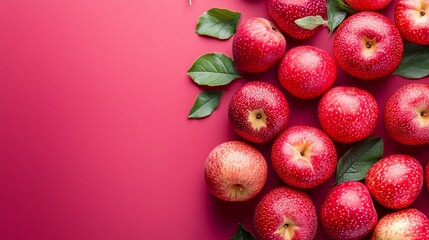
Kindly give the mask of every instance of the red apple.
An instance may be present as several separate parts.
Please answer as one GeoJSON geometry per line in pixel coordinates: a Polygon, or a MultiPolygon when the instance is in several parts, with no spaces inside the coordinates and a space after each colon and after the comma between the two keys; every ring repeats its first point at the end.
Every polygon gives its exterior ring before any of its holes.
{"type": "Polygon", "coordinates": [[[401,87],[392,94],[387,101],[384,111],[384,123],[387,134],[397,142],[408,145],[416,145],[429,143],[429,84],[412,83],[401,87]]]}
{"type": "Polygon", "coordinates": [[[282,58],[286,51],[286,41],[283,35],[271,21],[263,18],[253,18],[248,20],[241,26],[237,30],[234,36],[232,49],[234,62],[237,69],[242,72],[249,72],[256,73],[265,71],[270,68],[282,58]]]}
{"type": "Polygon", "coordinates": [[[214,148],[209,154],[205,162],[204,173],[205,180],[209,190],[213,195],[222,200],[227,201],[246,201],[256,196],[262,190],[267,178],[267,164],[262,154],[257,149],[246,143],[238,141],[229,141],[221,144],[214,148]]]}
{"type": "Polygon", "coordinates": [[[228,112],[229,120],[235,132],[243,138],[249,141],[257,143],[263,143],[273,139],[279,135],[287,126],[289,118],[289,108],[288,103],[282,92],[273,85],[265,82],[257,81],[253,81],[245,84],[234,93],[230,101],[228,112]]]}
{"type": "Polygon", "coordinates": [[[345,2],[349,4],[353,9],[360,11],[372,11],[379,10],[387,6],[391,1],[392,0],[345,0],[345,2]]]}
{"type": "Polygon", "coordinates": [[[322,49],[311,46],[298,46],[287,51],[281,62],[278,71],[279,81],[285,89],[298,98],[309,99],[317,97],[321,95],[325,92],[332,86],[336,79],[337,71],[336,63],[329,53],[322,49]]]}
{"type": "Polygon", "coordinates": [[[404,38],[409,41],[417,44],[424,45],[429,45],[429,1],[425,0],[398,0],[396,6],[394,14],[395,23],[399,31],[404,38]]]}
{"type": "Polygon", "coordinates": [[[310,197],[304,192],[287,187],[277,187],[263,197],[256,207],[254,214],[253,221],[257,239],[262,240],[312,240],[316,234],[317,226],[317,216],[315,207],[310,197]]]}
{"type": "Polygon", "coordinates": [[[299,188],[312,188],[317,186],[326,181],[332,174],[335,170],[337,161],[337,155],[335,147],[332,141],[323,131],[313,127],[307,126],[294,126],[285,130],[274,142],[272,146],[271,158],[275,170],[279,177],[287,184],[299,188]]]}
{"type": "Polygon", "coordinates": [[[310,37],[315,34],[318,28],[311,30],[304,29],[298,26],[295,22],[295,20],[309,16],[314,16],[319,15],[325,18],[327,13],[326,1],[322,0],[292,0],[294,1],[286,0],[268,0],[268,13],[274,20],[280,29],[292,37],[298,39],[305,39],[310,37]]]}
{"type": "Polygon", "coordinates": [[[330,190],[322,202],[320,215],[322,226],[326,233],[332,238],[340,240],[359,239],[370,233],[377,223],[378,216],[370,194],[364,184],[357,182],[343,182],[330,189],[330,190]]]}
{"type": "Polygon", "coordinates": [[[334,40],[334,55],[341,68],[349,74],[359,78],[369,80],[384,77],[392,73],[399,66],[403,52],[403,44],[401,36],[393,23],[386,17],[380,13],[372,12],[360,12],[348,17],[338,28],[334,40]]]}
{"type": "Polygon", "coordinates": [[[375,128],[377,120],[378,110],[377,102],[371,94],[364,90],[354,87],[334,87],[324,94],[319,103],[318,110],[318,115],[319,121],[324,131],[335,141],[343,143],[349,143],[361,140],[369,136],[375,128]]]}
{"type": "Polygon", "coordinates": [[[416,209],[415,208],[403,210],[389,214],[380,219],[375,229],[371,239],[374,240],[399,240],[403,239],[412,240],[425,240],[429,239],[429,220],[423,213],[416,209]]]}
{"type": "Polygon", "coordinates": [[[399,209],[410,206],[418,197],[423,187],[423,169],[419,162],[414,158],[408,155],[403,155],[397,154],[395,155],[391,155],[382,159],[376,163],[368,170],[365,181],[366,186],[372,195],[379,203],[388,208],[399,209]]]}

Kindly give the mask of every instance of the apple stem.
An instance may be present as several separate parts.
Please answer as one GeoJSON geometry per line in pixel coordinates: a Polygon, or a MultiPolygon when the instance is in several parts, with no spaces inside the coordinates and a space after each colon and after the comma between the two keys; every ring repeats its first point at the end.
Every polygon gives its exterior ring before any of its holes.
{"type": "Polygon", "coordinates": [[[421,17],[422,16],[425,16],[425,10],[423,8],[420,12],[421,17]]]}
{"type": "Polygon", "coordinates": [[[366,46],[369,50],[372,46],[373,45],[369,42],[367,42],[366,46]]]}
{"type": "Polygon", "coordinates": [[[261,114],[257,114],[256,117],[257,119],[261,119],[262,115],[261,114]]]}
{"type": "Polygon", "coordinates": [[[429,117],[429,111],[423,111],[419,114],[423,117],[429,117]]]}
{"type": "Polygon", "coordinates": [[[243,190],[243,189],[242,185],[238,184],[236,186],[239,192],[242,192],[243,190]]]}

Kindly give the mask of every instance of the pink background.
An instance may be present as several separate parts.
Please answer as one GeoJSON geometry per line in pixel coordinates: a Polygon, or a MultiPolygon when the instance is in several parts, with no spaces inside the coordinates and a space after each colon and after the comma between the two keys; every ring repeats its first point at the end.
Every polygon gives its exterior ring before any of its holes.
{"type": "MultiPolygon", "coordinates": [[[[209,240],[230,239],[239,221],[252,231],[251,218],[255,205],[264,194],[282,184],[270,166],[268,181],[261,194],[251,201],[239,204],[221,202],[210,195],[203,180],[203,164],[210,150],[222,142],[239,139],[230,128],[227,117],[228,101],[235,90],[250,79],[267,81],[279,87],[275,69],[262,74],[240,79],[227,86],[218,109],[212,116],[199,120],[188,120],[187,115],[197,94],[202,91],[185,73],[199,55],[215,51],[231,55],[231,40],[223,41],[198,36],[194,32],[198,17],[205,11],[213,7],[226,8],[243,13],[241,23],[254,16],[268,17],[264,0],[195,0],[191,7],[186,0],[62,0],[17,0],[0,2],[0,239],[205,239],[209,240]]],[[[390,77],[370,82],[353,79],[340,70],[336,85],[358,86],[367,89],[376,97],[381,111],[388,96],[400,86],[412,82],[398,77],[390,77]]],[[[303,124],[318,126],[315,110],[319,99],[308,101],[300,100],[283,91],[292,107],[290,125],[303,124]]],[[[372,136],[383,136],[385,141],[385,154],[406,153],[413,155],[424,165],[429,158],[428,145],[413,147],[401,146],[385,136],[380,114],[380,120],[372,136]]],[[[299,44],[312,44],[332,52],[332,39],[325,28],[314,37],[301,42],[288,38],[288,49],[299,44]]],[[[318,209],[329,184],[333,182],[332,177],[326,184],[309,191],[318,209]]],[[[424,190],[413,205],[429,216],[428,192],[424,190]]],[[[269,161],[270,143],[255,146],[260,149],[269,161]]],[[[350,145],[337,144],[340,156],[350,145]]],[[[320,226],[316,239],[327,239],[320,226]]],[[[393,4],[382,12],[392,16],[393,4]]],[[[391,211],[377,206],[381,216],[391,211]]],[[[429,78],[419,81],[429,83],[429,78]]]]}

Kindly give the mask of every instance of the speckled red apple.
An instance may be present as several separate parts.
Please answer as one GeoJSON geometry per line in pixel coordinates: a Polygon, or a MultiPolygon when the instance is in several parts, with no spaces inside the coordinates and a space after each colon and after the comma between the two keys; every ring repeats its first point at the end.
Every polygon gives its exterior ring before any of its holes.
{"type": "Polygon", "coordinates": [[[366,186],[372,195],[379,203],[388,208],[399,209],[410,206],[418,197],[423,187],[423,168],[417,160],[409,155],[395,154],[386,157],[377,162],[368,170],[365,181],[366,186]]]}
{"type": "Polygon", "coordinates": [[[334,55],[338,63],[343,70],[355,77],[367,80],[380,78],[389,75],[399,66],[403,52],[403,42],[400,34],[393,23],[386,17],[378,12],[361,12],[354,14],[346,19],[338,28],[334,40],[334,55]]]}
{"type": "Polygon", "coordinates": [[[326,1],[322,0],[296,0],[292,1],[288,0],[268,0],[268,13],[274,20],[281,30],[292,37],[298,39],[305,39],[310,37],[314,35],[318,29],[318,28],[311,30],[304,29],[298,26],[295,22],[295,20],[305,17],[310,16],[314,16],[319,15],[326,19],[327,10],[326,1]]]}
{"type": "Polygon", "coordinates": [[[372,236],[371,240],[399,240],[403,239],[412,240],[425,240],[429,239],[429,221],[427,217],[421,212],[416,209],[413,208],[409,209],[403,210],[389,214],[380,219],[376,227],[372,236]]]}
{"type": "Polygon", "coordinates": [[[245,84],[234,93],[230,101],[228,111],[229,120],[235,132],[243,138],[249,141],[257,143],[263,143],[271,140],[278,136],[287,126],[289,118],[289,108],[287,100],[281,91],[273,85],[262,81],[253,81],[245,84]]]}
{"type": "Polygon", "coordinates": [[[331,89],[323,95],[319,103],[318,110],[318,119],[324,131],[335,141],[343,143],[349,143],[361,140],[369,136],[376,126],[378,111],[378,106],[376,101],[370,93],[362,89],[354,87],[343,87],[339,86],[331,89]]]}
{"type": "Polygon", "coordinates": [[[204,167],[204,177],[209,190],[213,195],[222,200],[227,201],[246,201],[256,196],[262,190],[267,178],[267,164],[262,154],[257,149],[246,143],[239,141],[229,141],[221,144],[215,147],[209,154],[204,167]]]}
{"type": "Polygon", "coordinates": [[[323,228],[325,231],[331,238],[339,240],[356,240],[361,238],[370,233],[377,223],[378,218],[376,210],[373,204],[371,196],[365,185],[359,182],[343,182],[330,189],[322,202],[320,215],[323,228]]]}
{"type": "Polygon", "coordinates": [[[312,188],[317,186],[326,181],[332,174],[335,170],[337,161],[337,155],[335,147],[331,140],[322,130],[308,126],[292,126],[284,131],[273,143],[271,154],[272,163],[277,174],[286,184],[299,188],[312,188]]]}
{"type": "Polygon", "coordinates": [[[248,20],[241,26],[237,30],[234,36],[232,49],[234,62],[237,69],[241,72],[246,72],[257,73],[265,71],[270,68],[282,58],[286,51],[286,41],[283,35],[271,21],[263,18],[253,18],[248,20]]]}
{"type": "Polygon", "coordinates": [[[332,86],[336,79],[337,71],[336,63],[329,53],[322,49],[311,46],[298,46],[287,51],[280,64],[278,72],[279,81],[285,89],[298,98],[309,99],[317,97],[321,95],[325,92],[332,86]]]}
{"type": "Polygon", "coordinates": [[[256,207],[253,218],[253,221],[256,235],[258,240],[312,240],[316,234],[317,226],[317,216],[315,207],[310,197],[304,192],[287,187],[277,187],[263,197],[256,207]]]}
{"type": "Polygon", "coordinates": [[[417,44],[424,45],[429,45],[429,0],[398,0],[396,6],[394,14],[395,23],[399,31],[404,38],[409,41],[417,44]]]}
{"type": "Polygon", "coordinates": [[[391,1],[392,0],[345,0],[346,3],[350,5],[353,9],[360,11],[372,11],[379,10],[387,6],[391,1]]]}
{"type": "Polygon", "coordinates": [[[413,83],[401,87],[392,94],[387,101],[384,111],[384,124],[387,134],[397,142],[408,145],[416,145],[429,143],[429,84],[413,83]]]}

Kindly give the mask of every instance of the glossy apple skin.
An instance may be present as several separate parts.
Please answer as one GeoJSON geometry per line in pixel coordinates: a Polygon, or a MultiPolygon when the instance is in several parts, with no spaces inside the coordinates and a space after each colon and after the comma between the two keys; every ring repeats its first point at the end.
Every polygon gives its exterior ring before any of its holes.
{"type": "Polygon", "coordinates": [[[408,240],[425,240],[429,239],[429,221],[427,217],[421,212],[416,209],[412,208],[395,212],[387,215],[380,219],[376,227],[372,236],[371,240],[407,239],[408,240]]]}
{"type": "Polygon", "coordinates": [[[241,72],[259,73],[268,70],[282,58],[286,51],[286,40],[282,34],[272,22],[263,18],[251,18],[238,28],[233,38],[233,42],[232,49],[234,62],[237,69],[241,72]]]}
{"type": "Polygon", "coordinates": [[[391,1],[392,0],[344,0],[354,9],[360,11],[372,11],[379,10],[387,6],[391,1]]]}
{"type": "Polygon", "coordinates": [[[243,138],[251,142],[259,143],[263,143],[271,140],[278,136],[287,126],[289,119],[289,108],[287,100],[281,91],[273,85],[262,81],[253,81],[245,84],[234,93],[229,103],[228,114],[229,120],[234,131],[243,138]],[[265,120],[265,122],[257,126],[259,120],[252,118],[252,113],[262,110],[266,117],[260,120],[265,120]]]}
{"type": "Polygon", "coordinates": [[[347,87],[339,86],[331,89],[323,95],[318,106],[318,118],[322,128],[333,140],[342,143],[349,143],[361,140],[369,136],[375,128],[378,116],[378,106],[376,101],[370,93],[362,89],[354,87],[347,87]]]}
{"type": "Polygon", "coordinates": [[[274,142],[272,146],[271,157],[273,166],[278,176],[288,185],[304,189],[316,187],[326,181],[332,174],[335,170],[337,161],[337,155],[335,147],[332,141],[322,130],[308,126],[302,126],[298,125],[286,129],[274,142]]]}
{"type": "Polygon", "coordinates": [[[408,155],[395,154],[385,157],[373,165],[368,171],[365,179],[365,183],[372,196],[381,204],[386,207],[394,209],[401,209],[409,206],[418,198],[423,186],[423,169],[420,163],[414,158],[408,155]]]}
{"type": "Polygon", "coordinates": [[[326,1],[322,0],[267,0],[268,7],[268,11],[269,15],[273,18],[275,22],[283,32],[296,39],[305,39],[310,37],[314,35],[319,28],[311,30],[304,29],[298,26],[295,22],[295,20],[305,17],[310,16],[314,16],[319,15],[326,19],[327,10],[326,1]]]}
{"type": "Polygon", "coordinates": [[[396,6],[394,14],[395,23],[397,27],[403,38],[411,42],[422,45],[429,45],[429,0],[398,0],[396,6]]]}
{"type": "Polygon", "coordinates": [[[429,84],[413,83],[401,87],[394,92],[389,98],[386,103],[383,116],[384,118],[384,125],[388,135],[399,143],[407,145],[417,145],[429,143],[429,84]]]}
{"type": "Polygon", "coordinates": [[[298,98],[307,99],[311,99],[320,96],[330,88],[336,80],[337,72],[336,63],[329,53],[322,49],[311,46],[298,46],[287,51],[279,66],[278,73],[279,81],[286,90],[298,98]]]}
{"type": "Polygon", "coordinates": [[[334,54],[335,58],[342,69],[349,74],[358,78],[366,80],[381,78],[391,74],[399,66],[403,53],[403,42],[400,34],[393,23],[386,17],[379,13],[366,11],[354,14],[346,19],[337,29],[334,40],[334,54]]]}
{"type": "Polygon", "coordinates": [[[377,223],[378,218],[376,210],[373,204],[371,196],[365,185],[359,182],[343,182],[331,188],[322,202],[320,214],[321,222],[324,230],[331,238],[341,240],[347,240],[351,239],[356,240],[361,238],[370,233],[377,223]]]}
{"type": "Polygon", "coordinates": [[[209,190],[214,196],[224,201],[240,202],[249,200],[257,195],[263,187],[267,178],[267,163],[263,156],[257,149],[246,143],[239,141],[229,141],[221,144],[215,147],[209,154],[206,160],[204,168],[204,177],[209,190]]]}
{"type": "Polygon", "coordinates": [[[310,240],[314,238],[317,228],[317,216],[316,209],[310,197],[304,192],[288,187],[277,187],[263,197],[256,207],[253,218],[253,222],[256,235],[258,240],[285,240],[275,233],[282,224],[286,218],[295,223],[300,228],[295,231],[295,234],[293,240],[310,240]]]}

